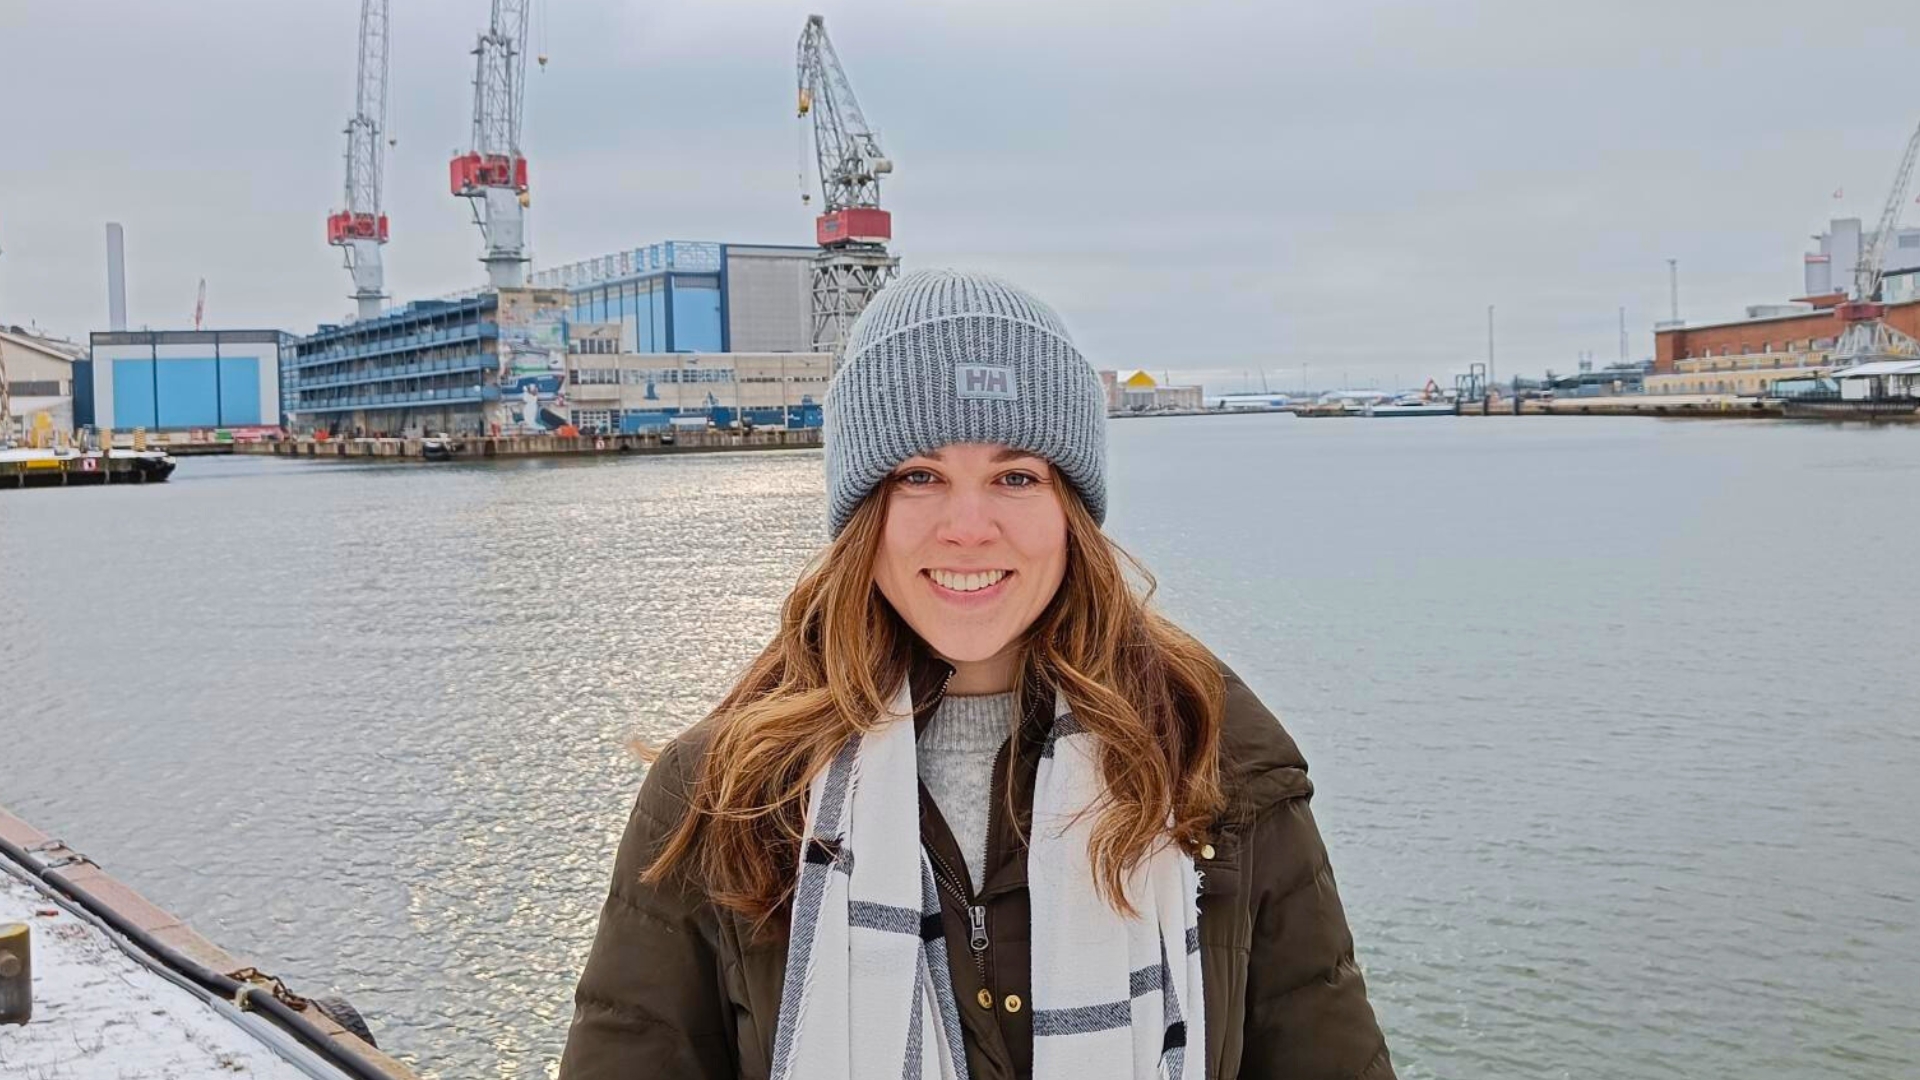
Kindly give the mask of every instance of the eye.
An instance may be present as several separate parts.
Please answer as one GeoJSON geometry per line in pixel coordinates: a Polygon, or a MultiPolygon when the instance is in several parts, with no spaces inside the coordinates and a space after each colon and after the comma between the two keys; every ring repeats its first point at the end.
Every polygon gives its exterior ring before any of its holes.
{"type": "Polygon", "coordinates": [[[894,481],[902,486],[911,487],[925,487],[937,482],[938,478],[931,470],[917,468],[904,471],[895,475],[894,481]]]}
{"type": "Polygon", "coordinates": [[[1042,483],[1041,479],[1032,473],[1023,471],[1016,471],[1005,474],[1000,481],[1007,486],[1018,489],[1033,487],[1042,483]]]}

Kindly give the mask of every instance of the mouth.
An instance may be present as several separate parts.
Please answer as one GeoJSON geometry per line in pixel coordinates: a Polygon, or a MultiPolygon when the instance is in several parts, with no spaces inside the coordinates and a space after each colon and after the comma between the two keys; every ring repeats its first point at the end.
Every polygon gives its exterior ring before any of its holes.
{"type": "Polygon", "coordinates": [[[1014,574],[1011,570],[956,571],[941,569],[928,569],[922,572],[933,585],[937,593],[955,598],[984,599],[1004,591],[1006,583],[1014,574]]]}

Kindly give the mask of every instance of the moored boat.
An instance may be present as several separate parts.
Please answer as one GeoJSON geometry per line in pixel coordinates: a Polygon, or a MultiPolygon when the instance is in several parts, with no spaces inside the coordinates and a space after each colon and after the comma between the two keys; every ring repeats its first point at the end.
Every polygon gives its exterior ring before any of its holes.
{"type": "Polygon", "coordinates": [[[445,433],[439,433],[422,438],[421,451],[423,459],[429,461],[448,461],[453,459],[463,447],[459,440],[445,433]]]}
{"type": "Polygon", "coordinates": [[[177,465],[176,459],[165,451],[145,450],[126,450],[92,451],[13,447],[0,449],[0,488],[46,487],[117,483],[146,483],[163,482],[171,476],[177,465]]]}
{"type": "Polygon", "coordinates": [[[1366,405],[1363,410],[1364,416],[1381,418],[1390,417],[1445,416],[1455,415],[1457,410],[1453,402],[1425,400],[1416,397],[1411,400],[1405,398],[1366,405]]]}

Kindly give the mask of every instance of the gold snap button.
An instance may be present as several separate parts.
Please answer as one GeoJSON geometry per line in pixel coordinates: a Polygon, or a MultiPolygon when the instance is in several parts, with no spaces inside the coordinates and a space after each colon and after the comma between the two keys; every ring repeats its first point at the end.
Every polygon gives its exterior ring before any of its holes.
{"type": "Polygon", "coordinates": [[[982,1008],[989,1009],[993,1008],[993,994],[988,990],[983,988],[978,991],[977,998],[978,1003],[982,1008]]]}
{"type": "Polygon", "coordinates": [[[1022,1006],[1022,999],[1017,995],[1013,994],[1009,994],[1005,999],[1004,1005],[1007,1012],[1012,1013],[1018,1013],[1022,1006]]]}
{"type": "Polygon", "coordinates": [[[1201,858],[1206,859],[1213,859],[1215,856],[1215,849],[1210,843],[1202,846],[1200,853],[1201,858]]]}

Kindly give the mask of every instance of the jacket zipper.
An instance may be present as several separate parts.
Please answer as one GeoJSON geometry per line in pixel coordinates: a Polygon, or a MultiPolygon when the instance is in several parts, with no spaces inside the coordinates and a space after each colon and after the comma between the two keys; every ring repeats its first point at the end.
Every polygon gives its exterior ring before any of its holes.
{"type": "MultiPolygon", "coordinates": [[[[928,847],[927,853],[936,872],[935,879],[968,912],[969,950],[983,988],[991,989],[985,960],[990,941],[986,906],[978,901],[968,876],[957,872],[936,849],[928,847]]],[[[1004,800],[1003,781],[1007,753],[1012,741],[1010,737],[997,752],[990,787],[986,867],[994,866],[998,847],[996,827],[1000,804],[1004,800]]],[[[943,699],[954,672],[951,666],[930,704],[936,706],[943,699]]]]}

